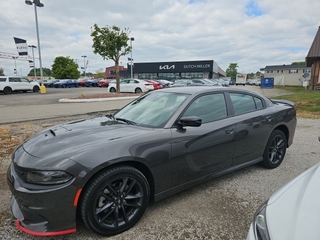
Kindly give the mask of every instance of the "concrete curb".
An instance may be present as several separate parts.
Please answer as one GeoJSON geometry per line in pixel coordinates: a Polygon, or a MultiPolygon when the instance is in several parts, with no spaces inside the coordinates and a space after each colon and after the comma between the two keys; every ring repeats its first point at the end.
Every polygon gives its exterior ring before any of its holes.
{"type": "Polygon", "coordinates": [[[106,101],[119,100],[134,99],[138,97],[139,96],[135,96],[131,97],[122,97],[106,98],[100,98],[84,99],[73,99],[67,98],[59,99],[59,102],[62,103],[74,103],[91,102],[99,102],[106,101]]]}

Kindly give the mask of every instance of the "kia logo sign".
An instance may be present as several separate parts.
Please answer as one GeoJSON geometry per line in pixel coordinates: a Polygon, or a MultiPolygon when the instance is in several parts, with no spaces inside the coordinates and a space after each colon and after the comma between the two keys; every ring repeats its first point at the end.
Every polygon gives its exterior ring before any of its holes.
{"type": "Polygon", "coordinates": [[[170,65],[172,66],[166,65],[160,65],[159,68],[159,70],[164,70],[175,69],[175,65],[170,65]]]}

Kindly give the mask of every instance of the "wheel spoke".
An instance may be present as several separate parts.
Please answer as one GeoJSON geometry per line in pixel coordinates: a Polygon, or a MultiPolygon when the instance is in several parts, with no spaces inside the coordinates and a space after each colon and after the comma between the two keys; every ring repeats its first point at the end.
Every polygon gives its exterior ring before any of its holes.
{"type": "Polygon", "coordinates": [[[129,200],[142,198],[143,196],[143,195],[140,191],[139,193],[132,195],[134,194],[128,194],[125,198],[125,200],[129,200]]]}
{"type": "Polygon", "coordinates": [[[117,196],[117,191],[118,190],[114,189],[114,187],[108,184],[106,187],[106,189],[108,189],[113,195],[117,196]]]}
{"type": "Polygon", "coordinates": [[[127,190],[126,191],[126,192],[128,195],[131,191],[133,187],[136,183],[136,180],[133,180],[130,185],[129,185],[127,190]]]}
{"type": "Polygon", "coordinates": [[[101,222],[102,222],[109,216],[114,212],[115,212],[115,208],[111,208],[110,211],[107,212],[102,218],[98,218],[100,223],[101,222]]]}
{"type": "Polygon", "coordinates": [[[114,213],[114,219],[115,217],[114,222],[114,226],[117,228],[119,224],[119,209],[120,208],[116,207],[114,213]]]}
{"type": "Polygon", "coordinates": [[[126,186],[127,186],[128,178],[124,178],[126,179],[123,179],[122,185],[120,189],[120,194],[122,194],[123,193],[126,186]]]}
{"type": "Polygon", "coordinates": [[[128,223],[129,221],[129,219],[124,206],[123,204],[121,207],[121,209],[123,213],[123,217],[125,222],[128,223]]]}
{"type": "Polygon", "coordinates": [[[96,209],[96,213],[97,215],[102,212],[104,211],[108,208],[114,204],[111,202],[108,203],[103,206],[104,207],[98,208],[96,209]]]}

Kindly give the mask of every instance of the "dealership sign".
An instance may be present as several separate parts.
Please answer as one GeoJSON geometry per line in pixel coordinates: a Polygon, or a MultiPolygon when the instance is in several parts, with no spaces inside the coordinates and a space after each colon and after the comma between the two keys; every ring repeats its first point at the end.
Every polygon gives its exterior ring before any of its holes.
{"type": "Polygon", "coordinates": [[[164,70],[175,69],[175,65],[170,65],[172,66],[168,65],[160,65],[159,68],[159,70],[164,70]]]}
{"type": "Polygon", "coordinates": [[[213,71],[217,72],[218,71],[218,67],[216,63],[212,60],[201,60],[197,61],[192,61],[170,62],[159,62],[139,63],[135,63],[134,66],[134,72],[137,73],[169,73],[190,72],[211,72],[213,71]]]}

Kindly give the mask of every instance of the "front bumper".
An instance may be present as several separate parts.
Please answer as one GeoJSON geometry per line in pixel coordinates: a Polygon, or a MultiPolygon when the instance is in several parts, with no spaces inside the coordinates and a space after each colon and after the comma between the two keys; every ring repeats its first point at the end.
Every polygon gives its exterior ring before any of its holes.
{"type": "Polygon", "coordinates": [[[17,227],[21,230],[29,234],[40,236],[50,236],[67,234],[76,232],[76,207],[73,203],[76,190],[72,185],[72,181],[62,185],[51,187],[50,188],[46,186],[41,189],[37,185],[34,189],[30,184],[26,186],[25,182],[21,179],[15,170],[14,165],[11,163],[7,173],[7,181],[12,193],[12,197],[10,203],[11,210],[14,216],[17,220],[17,227]]]}

